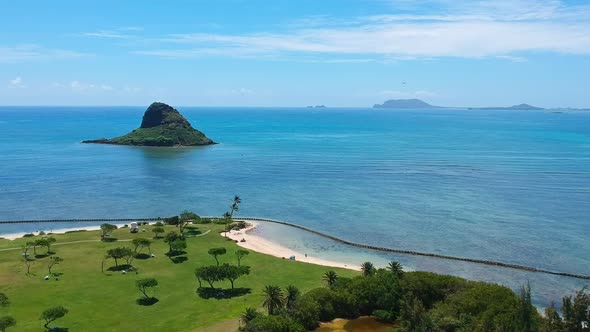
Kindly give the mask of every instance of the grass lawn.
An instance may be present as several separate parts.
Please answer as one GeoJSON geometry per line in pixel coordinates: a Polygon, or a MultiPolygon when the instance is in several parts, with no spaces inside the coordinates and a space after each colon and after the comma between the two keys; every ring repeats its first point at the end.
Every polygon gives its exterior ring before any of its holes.
{"type": "MultiPolygon", "coordinates": [[[[106,271],[115,261],[109,260],[105,265],[105,273],[101,273],[101,263],[107,249],[119,246],[132,246],[127,240],[139,237],[152,238],[151,226],[145,226],[147,233],[130,234],[128,229],[122,228],[111,235],[119,240],[114,242],[99,242],[99,231],[53,235],[57,240],[51,250],[65,261],[53,268],[52,272],[64,273],[57,280],[53,279],[47,281],[43,279],[47,272],[48,257],[36,259],[31,268],[32,275],[25,275],[26,267],[22,261],[21,250],[1,250],[18,247],[34,238],[25,238],[12,241],[0,239],[0,292],[6,293],[12,304],[7,308],[0,308],[0,316],[13,315],[17,321],[17,326],[7,331],[41,331],[44,322],[39,319],[44,309],[63,304],[70,312],[63,318],[56,321],[53,325],[68,328],[72,331],[184,331],[215,330],[216,325],[235,326],[235,321],[247,306],[260,308],[263,299],[262,290],[268,283],[284,287],[290,284],[297,286],[303,292],[322,285],[322,274],[330,268],[343,276],[352,276],[358,272],[324,267],[281,259],[253,252],[242,260],[242,265],[251,266],[251,274],[236,280],[236,287],[251,288],[251,293],[228,299],[202,299],[196,292],[198,284],[194,274],[195,267],[215,264],[215,260],[206,252],[213,247],[225,247],[228,253],[219,259],[223,263],[236,264],[235,251],[239,248],[236,244],[221,237],[219,233],[223,226],[212,224],[192,225],[201,233],[211,231],[203,236],[187,238],[186,261],[174,264],[165,254],[169,249],[162,239],[154,240],[152,251],[157,257],[143,260],[135,259],[133,263],[138,269],[138,275],[134,272],[126,274],[106,271]],[[142,306],[135,303],[141,294],[135,287],[135,279],[153,277],[160,283],[154,295],[160,301],[151,306],[142,306]],[[65,242],[82,241],[75,243],[65,242]]],[[[215,284],[216,288],[230,289],[229,280],[215,284]]],[[[175,230],[174,226],[166,226],[166,231],[175,230]]],[[[46,248],[38,248],[37,253],[44,253],[46,248]]]]}

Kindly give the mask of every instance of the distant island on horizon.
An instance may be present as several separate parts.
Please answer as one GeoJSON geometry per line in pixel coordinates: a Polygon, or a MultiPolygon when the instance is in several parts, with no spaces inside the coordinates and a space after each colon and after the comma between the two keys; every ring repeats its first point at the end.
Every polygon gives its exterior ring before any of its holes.
{"type": "MultiPolygon", "coordinates": [[[[507,107],[497,106],[499,107],[456,107],[438,106],[432,105],[422,100],[418,99],[390,99],[392,100],[387,100],[382,104],[375,104],[372,108],[380,108],[411,109],[444,108],[463,108],[471,110],[544,110],[547,108],[538,107],[528,104],[524,103],[507,107]]],[[[555,108],[558,110],[585,110],[587,109],[567,108],[555,108]]]]}
{"type": "Polygon", "coordinates": [[[164,103],[158,102],[153,102],[145,112],[140,127],[125,135],[111,139],[105,138],[81,141],[84,143],[107,144],[122,145],[145,146],[175,147],[184,146],[198,146],[216,144],[203,133],[193,128],[191,124],[174,108],[164,103]]]}

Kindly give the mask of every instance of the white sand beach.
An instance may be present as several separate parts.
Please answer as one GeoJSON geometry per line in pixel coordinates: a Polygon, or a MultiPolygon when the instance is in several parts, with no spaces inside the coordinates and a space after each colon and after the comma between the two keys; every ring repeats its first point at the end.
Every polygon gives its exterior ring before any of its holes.
{"type": "MultiPolygon", "coordinates": [[[[255,221],[247,220],[249,226],[243,230],[237,231],[233,230],[227,233],[227,236],[233,240],[238,241],[237,244],[243,248],[281,258],[290,259],[288,258],[295,255],[296,261],[313,264],[325,266],[342,268],[354,270],[360,270],[360,267],[354,264],[350,264],[326,260],[308,255],[306,257],[304,253],[297,252],[288,248],[252,233],[259,223],[255,221]],[[239,242],[244,238],[245,242],[239,242]]],[[[225,232],[221,232],[221,236],[225,236],[225,232]]]]}
{"type": "MultiPolygon", "coordinates": [[[[84,231],[82,230],[91,231],[100,230],[100,225],[96,225],[94,226],[81,226],[68,228],[64,228],[52,230],[42,230],[47,234],[61,234],[72,231],[84,231]]],[[[23,232],[7,234],[0,234],[0,238],[11,240],[15,240],[16,239],[21,238],[26,234],[31,233],[35,235],[39,235],[39,231],[35,232],[23,232]]],[[[126,224],[115,224],[119,228],[121,227],[126,224]]]]}

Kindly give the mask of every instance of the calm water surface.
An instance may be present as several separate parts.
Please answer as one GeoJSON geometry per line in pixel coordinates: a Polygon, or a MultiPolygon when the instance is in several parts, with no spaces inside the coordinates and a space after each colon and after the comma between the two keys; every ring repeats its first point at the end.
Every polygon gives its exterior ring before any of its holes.
{"type": "MultiPolygon", "coordinates": [[[[22,219],[167,216],[189,208],[203,215],[222,215],[235,193],[243,198],[240,215],[253,215],[286,220],[349,240],[376,245],[468,257],[497,260],[581,274],[590,273],[590,113],[578,112],[567,113],[504,111],[330,109],[319,111],[297,109],[179,108],[193,125],[221,144],[202,148],[165,149],[79,144],[82,139],[119,136],[139,126],[144,108],[4,108],[0,109],[0,219],[22,219]]],[[[339,246],[313,236],[275,226],[264,226],[259,232],[279,239],[284,244],[326,258],[339,258],[362,262],[367,258],[381,263],[394,258],[410,267],[502,283],[514,288],[530,279],[537,303],[544,305],[587,283],[578,280],[432,259],[371,253],[339,246]]],[[[0,233],[39,230],[39,225],[0,225],[0,233]]],[[[43,225],[44,230],[57,229],[65,225],[43,225]]]]}

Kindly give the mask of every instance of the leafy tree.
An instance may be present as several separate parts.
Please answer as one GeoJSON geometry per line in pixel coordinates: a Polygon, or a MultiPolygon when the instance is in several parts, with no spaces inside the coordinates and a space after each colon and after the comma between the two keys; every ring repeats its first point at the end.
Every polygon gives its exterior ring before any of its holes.
{"type": "MultiPolygon", "coordinates": [[[[34,248],[39,247],[44,247],[48,248],[50,245],[49,241],[45,238],[41,238],[34,241],[34,248]]],[[[36,256],[36,249],[34,249],[34,252],[36,256]]],[[[47,254],[49,254],[49,250],[47,250],[47,254]]]]}
{"type": "Polygon", "coordinates": [[[285,303],[285,307],[289,310],[293,309],[294,306],[297,300],[299,299],[300,295],[300,291],[296,286],[290,285],[286,287],[285,292],[286,290],[285,303]]]}
{"type": "Polygon", "coordinates": [[[29,275],[30,273],[30,269],[32,265],[34,260],[29,258],[28,256],[24,256],[22,260],[27,268],[26,275],[29,275]]]}
{"type": "Polygon", "coordinates": [[[164,238],[164,242],[168,243],[169,247],[169,252],[173,252],[174,251],[172,247],[173,245],[171,244],[177,240],[181,240],[181,238],[179,234],[175,232],[171,231],[172,232],[167,233],[165,237],[164,238]]]}
{"type": "Polygon", "coordinates": [[[175,216],[167,218],[164,219],[164,223],[168,224],[169,225],[176,225],[178,224],[180,220],[179,216],[175,216]]]}
{"type": "Polygon", "coordinates": [[[338,277],[337,273],[335,271],[331,270],[324,273],[323,279],[326,283],[330,289],[333,289],[338,277]]]}
{"type": "Polygon", "coordinates": [[[404,331],[409,332],[422,332],[427,331],[431,328],[431,323],[428,316],[427,310],[419,299],[415,297],[410,297],[404,301],[402,306],[401,313],[401,320],[404,331]]]}
{"type": "Polygon", "coordinates": [[[363,274],[363,276],[371,276],[375,274],[375,268],[372,262],[365,262],[361,264],[361,270],[363,274]]]}
{"type": "Polygon", "coordinates": [[[282,308],[285,302],[285,297],[280,287],[272,285],[266,285],[264,291],[264,297],[263,305],[267,310],[269,315],[273,315],[281,308],[282,308]]]}
{"type": "Polygon", "coordinates": [[[113,231],[117,229],[117,227],[118,226],[106,223],[105,223],[100,225],[101,235],[101,240],[104,241],[110,236],[113,231]]]}
{"type": "MultiPolygon", "coordinates": [[[[28,257],[29,255],[29,253],[28,253],[31,247],[35,248],[34,247],[34,242],[28,241],[30,242],[27,242],[23,245],[21,246],[22,252],[22,256],[24,257],[28,257]]],[[[36,254],[36,252],[33,253],[36,254]]]]}
{"type": "Polygon", "coordinates": [[[306,330],[311,331],[315,330],[319,324],[320,318],[320,305],[313,297],[304,295],[299,299],[295,302],[294,307],[290,312],[290,314],[295,320],[299,322],[304,326],[306,330]]]}
{"type": "Polygon", "coordinates": [[[160,226],[157,226],[153,228],[152,231],[155,235],[155,239],[160,238],[160,234],[164,233],[165,232],[164,228],[160,226]]]}
{"type": "Polygon", "coordinates": [[[242,249],[238,249],[235,254],[236,254],[237,258],[238,265],[239,267],[241,263],[241,259],[243,258],[249,254],[249,251],[242,249]]]}
{"type": "Polygon", "coordinates": [[[52,271],[53,266],[57,265],[64,261],[61,257],[55,256],[51,256],[50,258],[49,256],[48,267],[48,274],[50,275],[52,274],[51,269],[52,271]]]}
{"type": "Polygon", "coordinates": [[[403,268],[401,264],[400,263],[395,261],[390,261],[392,262],[389,262],[387,269],[391,271],[392,273],[398,277],[398,278],[402,276],[404,272],[403,273],[403,268]]]}
{"type": "Polygon", "coordinates": [[[147,291],[148,289],[156,287],[158,285],[158,281],[154,278],[146,278],[142,279],[136,280],[136,286],[140,292],[144,295],[145,299],[148,300],[152,298],[148,295],[147,291]]]}
{"type": "Polygon", "coordinates": [[[250,267],[246,266],[240,266],[240,267],[232,265],[226,264],[225,264],[221,266],[221,276],[223,279],[227,279],[229,280],[231,284],[231,288],[234,289],[234,284],[235,280],[236,280],[243,275],[248,275],[250,272],[250,267]]]}
{"type": "Polygon", "coordinates": [[[522,286],[520,292],[520,299],[519,303],[520,307],[519,309],[520,327],[520,332],[532,332],[538,330],[537,322],[535,320],[535,315],[533,314],[536,310],[532,304],[531,299],[531,292],[530,285],[528,282],[526,286],[522,286]]]}
{"type": "Polygon", "coordinates": [[[187,248],[187,244],[186,241],[179,238],[173,241],[168,243],[169,245],[169,254],[176,253],[180,253],[185,249],[187,248]]]}
{"type": "Polygon", "coordinates": [[[545,317],[542,324],[541,328],[541,332],[565,332],[564,327],[563,321],[560,315],[555,306],[553,301],[550,306],[545,309],[545,317]]]}
{"type": "Polygon", "coordinates": [[[28,250],[33,247],[34,255],[37,255],[36,248],[37,246],[36,241],[29,241],[22,247],[23,249],[23,256],[27,256],[28,254],[28,250]]]}
{"type": "Polygon", "coordinates": [[[43,312],[40,319],[45,320],[45,322],[44,326],[46,330],[50,330],[49,325],[51,323],[56,320],[65,316],[69,311],[65,307],[61,306],[57,306],[48,309],[43,312]]]}
{"type": "Polygon", "coordinates": [[[45,245],[47,249],[47,252],[48,254],[51,253],[51,244],[55,243],[57,241],[56,238],[52,237],[47,237],[46,239],[46,243],[45,245]]]}
{"type": "Polygon", "coordinates": [[[179,219],[177,226],[179,229],[180,234],[183,239],[184,237],[184,232],[187,226],[192,222],[198,221],[201,219],[200,218],[196,213],[186,210],[180,214],[179,219]]]}
{"type": "Polygon", "coordinates": [[[0,307],[5,307],[9,306],[10,302],[9,299],[5,293],[0,292],[0,307]]]}
{"type": "Polygon", "coordinates": [[[590,324],[590,294],[586,292],[586,288],[584,287],[573,296],[567,296],[563,298],[562,310],[564,325],[566,331],[585,332],[590,329],[583,330],[581,326],[584,324],[590,324]]]}
{"type": "Polygon", "coordinates": [[[243,313],[241,314],[240,319],[241,323],[246,324],[248,323],[257,317],[259,314],[256,310],[256,309],[251,307],[247,307],[243,313]]]}
{"type": "Polygon", "coordinates": [[[132,240],[132,244],[134,245],[134,252],[136,255],[140,253],[143,249],[144,248],[148,248],[148,249],[151,254],[151,242],[149,239],[141,238],[136,238],[132,240]]]}
{"type": "Polygon", "coordinates": [[[115,260],[116,267],[118,267],[118,260],[121,259],[126,259],[127,263],[133,255],[134,254],[132,249],[127,247],[118,247],[107,250],[107,254],[106,256],[107,258],[111,258],[115,260]]]}
{"type": "Polygon", "coordinates": [[[208,254],[214,257],[215,260],[217,264],[218,267],[219,265],[219,263],[218,256],[226,254],[226,248],[224,248],[220,247],[222,248],[212,248],[208,250],[208,254]]]}
{"type": "Polygon", "coordinates": [[[199,282],[199,288],[201,288],[201,280],[205,281],[209,284],[212,289],[214,289],[214,284],[215,282],[223,280],[224,278],[222,267],[218,266],[206,266],[204,267],[200,267],[195,270],[195,275],[199,282]]]}
{"type": "Polygon", "coordinates": [[[11,316],[4,316],[0,317],[0,330],[1,332],[5,332],[9,327],[12,327],[16,325],[16,320],[11,316]]]}

